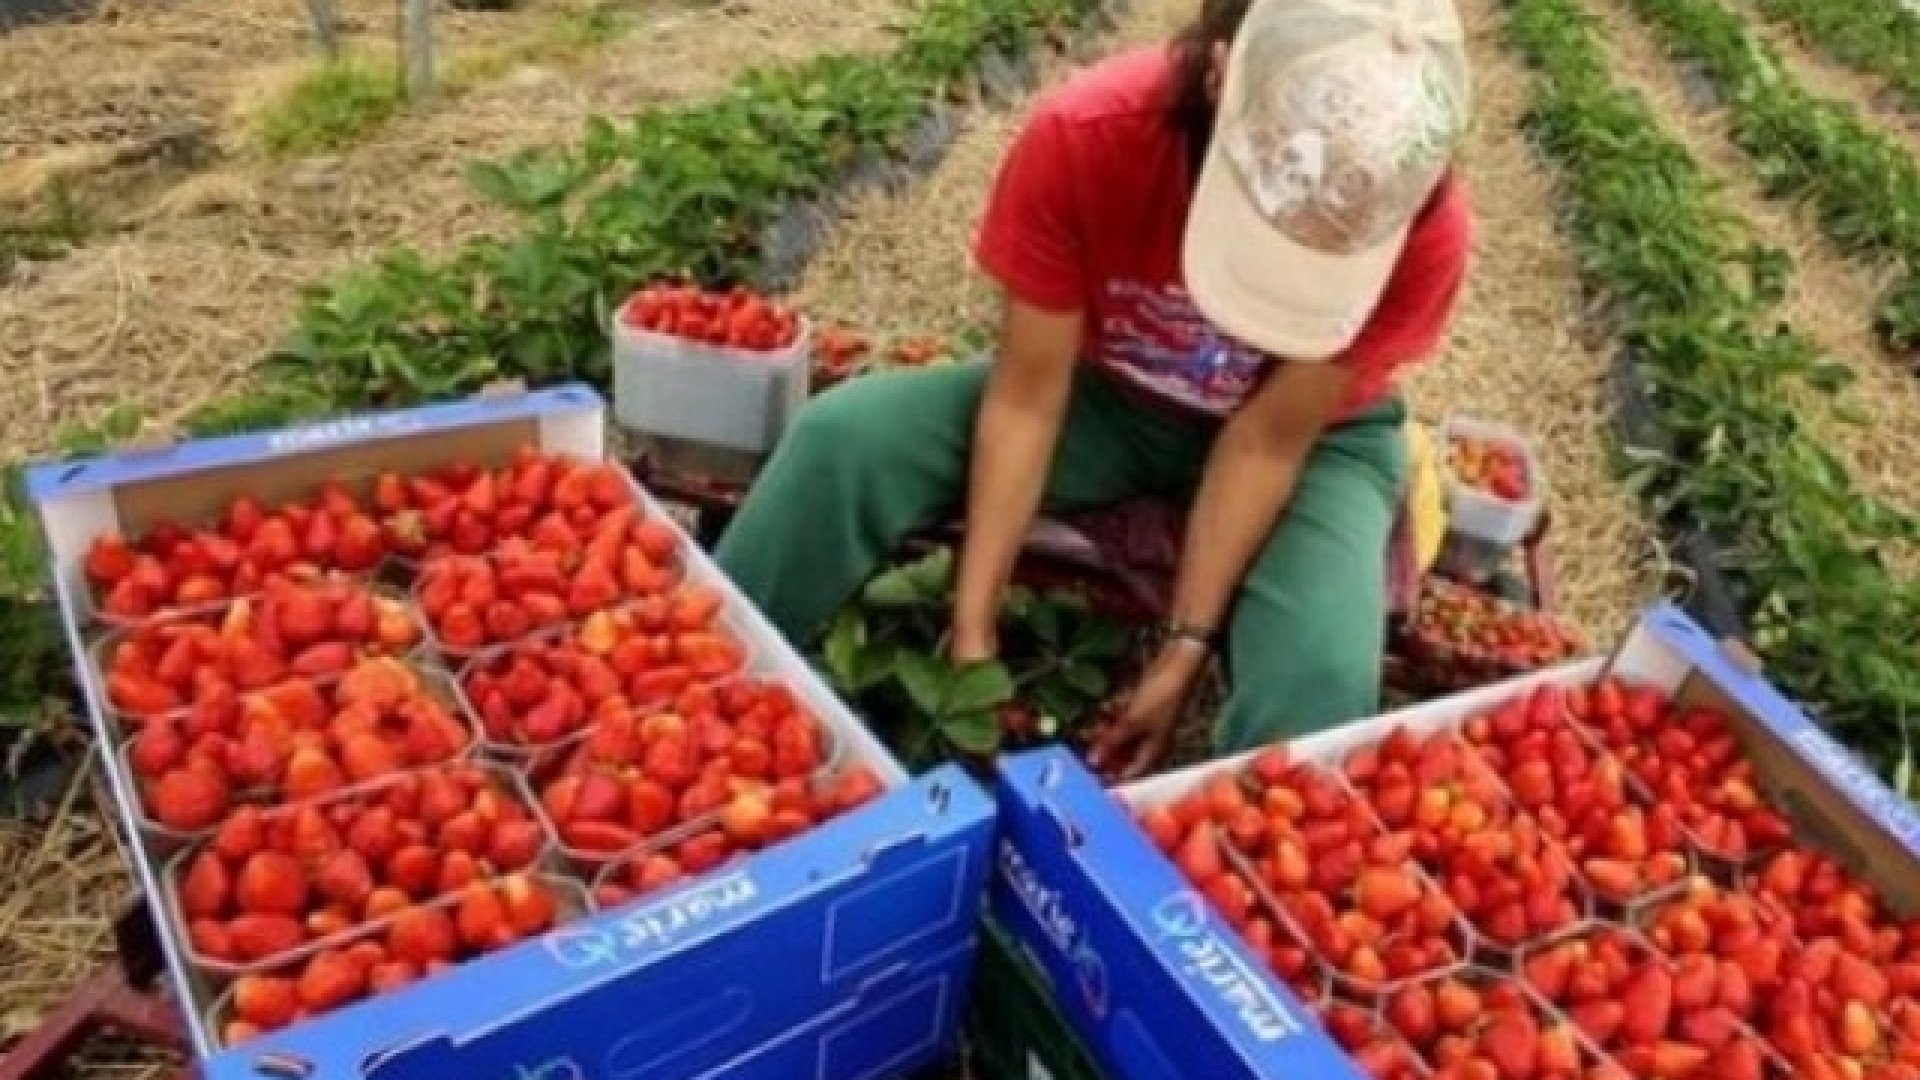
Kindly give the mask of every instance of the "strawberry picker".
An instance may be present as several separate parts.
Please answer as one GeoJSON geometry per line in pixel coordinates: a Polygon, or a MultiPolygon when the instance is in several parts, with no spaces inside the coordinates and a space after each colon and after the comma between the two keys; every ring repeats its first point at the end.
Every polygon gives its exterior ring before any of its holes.
{"type": "Polygon", "coordinates": [[[1468,78],[1460,22],[1449,0],[1204,0],[1195,22],[1172,42],[1114,57],[1078,74],[1040,101],[1002,163],[976,242],[977,261],[1003,291],[1003,314],[992,362],[871,375],[831,390],[809,405],[761,475],[717,550],[722,565],[791,638],[814,636],[902,537],[966,508],[949,651],[962,664],[996,656],[996,614],[1024,536],[1035,517],[1152,496],[1188,505],[1187,532],[1162,645],[1117,706],[1117,720],[1094,748],[1095,765],[1130,778],[1151,770],[1167,749],[1175,722],[1212,653],[1223,649],[1230,694],[1212,736],[1219,753],[1317,731],[1376,711],[1387,608],[1385,554],[1407,465],[1397,373],[1438,349],[1465,274],[1473,227],[1465,193],[1450,164],[1467,119],[1468,78]]]}

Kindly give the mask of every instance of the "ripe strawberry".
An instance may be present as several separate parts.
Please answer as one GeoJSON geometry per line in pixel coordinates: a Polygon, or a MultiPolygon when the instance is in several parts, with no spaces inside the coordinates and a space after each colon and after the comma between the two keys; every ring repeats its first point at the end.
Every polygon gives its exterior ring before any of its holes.
{"type": "Polygon", "coordinates": [[[234,882],[234,898],[241,910],[252,913],[297,916],[304,914],[308,894],[306,880],[300,865],[287,855],[275,850],[264,850],[254,853],[242,866],[234,882]]]}
{"type": "Polygon", "coordinates": [[[295,984],[290,979],[253,975],[247,975],[235,980],[232,992],[232,1006],[235,1017],[264,1033],[292,1024],[299,1012],[301,1005],[295,984]]]}
{"type": "Polygon", "coordinates": [[[360,910],[376,885],[366,858],[353,849],[342,849],[327,857],[316,869],[314,883],[320,895],[350,910],[360,910]]]}
{"type": "Polygon", "coordinates": [[[251,963],[266,960],[298,948],[305,941],[305,932],[300,922],[286,915],[247,912],[236,916],[227,924],[231,954],[238,961],[251,963]]]}
{"type": "Polygon", "coordinates": [[[439,907],[408,907],[395,915],[386,935],[388,953],[396,960],[423,968],[432,963],[450,961],[455,958],[459,945],[458,935],[452,919],[439,907]]]}
{"type": "Polygon", "coordinates": [[[147,801],[155,821],[176,832],[197,832],[213,826],[227,809],[229,794],[226,786],[210,768],[190,764],[163,774],[148,790],[147,801]]]}
{"type": "Polygon", "coordinates": [[[505,903],[491,885],[477,882],[465,888],[460,895],[455,917],[460,939],[470,948],[485,951],[501,948],[515,941],[514,930],[505,903]]]}
{"type": "Polygon", "coordinates": [[[322,1013],[339,1007],[361,996],[366,989],[366,968],[340,951],[324,949],[309,959],[298,977],[297,991],[302,1007],[309,1013],[322,1013]]]}

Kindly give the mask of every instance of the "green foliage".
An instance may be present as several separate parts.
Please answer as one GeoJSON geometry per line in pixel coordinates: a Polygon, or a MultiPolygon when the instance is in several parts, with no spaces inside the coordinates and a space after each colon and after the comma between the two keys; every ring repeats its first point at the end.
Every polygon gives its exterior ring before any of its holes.
{"type": "Polygon", "coordinates": [[[1002,612],[1001,661],[958,668],[945,659],[945,637],[951,618],[952,549],[940,548],[924,558],[891,568],[869,583],[857,602],[841,613],[826,635],[817,661],[834,687],[856,707],[911,767],[920,767],[955,755],[979,760],[1031,740],[1073,736],[1084,729],[1115,688],[1110,675],[1130,657],[1134,641],[1125,627],[1092,611],[1082,598],[1068,591],[1012,590],[1002,612]]]}
{"type": "Polygon", "coordinates": [[[1759,9],[1768,17],[1790,26],[1799,36],[1835,60],[1882,79],[1910,109],[1920,109],[1920,9],[1892,0],[1758,0],[1759,9]]]}
{"type": "MultiPolygon", "coordinates": [[[[1901,143],[1863,119],[1850,103],[1813,96],[1793,79],[1774,50],[1747,31],[1740,15],[1717,0],[1631,0],[1673,54],[1699,66],[1724,91],[1733,141],[1752,160],[1763,188],[1770,197],[1794,199],[1811,207],[1825,236],[1844,254],[1873,261],[1887,261],[1903,268],[1902,283],[1877,311],[1866,313],[1890,349],[1903,352],[1920,345],[1920,328],[1904,307],[1920,285],[1920,170],[1901,143]]],[[[1808,25],[1838,36],[1834,19],[1841,8],[1858,26],[1884,29],[1882,55],[1906,65],[1905,75],[1920,89],[1920,20],[1893,3],[1816,0],[1766,0],[1771,11],[1803,13],[1808,25]]]]}
{"type": "MultiPolygon", "coordinates": [[[[1895,766],[1908,718],[1920,713],[1920,672],[1911,628],[1920,625],[1920,583],[1895,581],[1879,554],[1884,546],[1913,541],[1916,523],[1864,494],[1807,430],[1789,390],[1797,385],[1829,394],[1844,382],[1845,371],[1781,325],[1776,311],[1786,267],[1784,254],[1755,247],[1745,227],[1718,203],[1712,181],[1661,128],[1641,97],[1612,83],[1591,17],[1576,0],[1510,0],[1507,39],[1537,70],[1536,94],[1527,127],[1545,155],[1561,163],[1567,222],[1589,285],[1612,299],[1624,337],[1651,382],[1659,423],[1672,444],[1665,453],[1637,453],[1629,483],[1675,526],[1701,528],[1731,548],[1726,566],[1770,675],[1884,769],[1895,766]]],[[[1635,0],[1648,6],[1688,0],[1635,0]]]]}
{"type": "Polygon", "coordinates": [[[343,60],[321,64],[301,78],[283,99],[262,113],[257,122],[258,138],[268,153],[288,156],[334,150],[347,145],[393,116],[404,105],[405,91],[398,74],[390,65],[379,65],[357,60],[343,60]]]}

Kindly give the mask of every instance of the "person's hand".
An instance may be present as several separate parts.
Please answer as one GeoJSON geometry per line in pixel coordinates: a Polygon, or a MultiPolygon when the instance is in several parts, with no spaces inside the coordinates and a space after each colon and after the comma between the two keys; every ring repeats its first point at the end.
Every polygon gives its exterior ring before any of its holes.
{"type": "Polygon", "coordinates": [[[1162,760],[1170,749],[1176,726],[1202,667],[1205,654],[1188,643],[1172,642],[1160,650],[1133,688],[1118,701],[1112,722],[1097,733],[1089,755],[1089,764],[1102,776],[1116,782],[1127,782],[1143,776],[1162,760]]]}

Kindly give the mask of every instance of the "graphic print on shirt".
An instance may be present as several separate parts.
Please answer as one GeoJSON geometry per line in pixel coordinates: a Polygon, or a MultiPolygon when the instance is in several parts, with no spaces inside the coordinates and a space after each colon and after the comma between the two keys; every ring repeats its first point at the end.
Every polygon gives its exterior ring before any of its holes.
{"type": "Polygon", "coordinates": [[[1263,354],[1223,336],[1195,306],[1183,288],[1175,283],[1158,287],[1133,279],[1120,278],[1107,281],[1094,362],[1121,378],[1155,394],[1195,409],[1222,414],[1237,406],[1259,376],[1267,358],[1263,354]]]}

